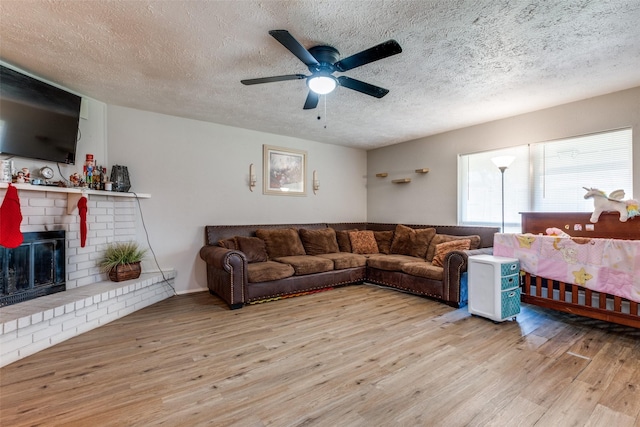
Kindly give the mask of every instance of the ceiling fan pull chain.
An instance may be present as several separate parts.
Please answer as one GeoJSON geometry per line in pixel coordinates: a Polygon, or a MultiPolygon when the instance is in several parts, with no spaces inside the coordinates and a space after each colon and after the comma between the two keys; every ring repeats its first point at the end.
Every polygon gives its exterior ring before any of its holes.
{"type": "Polygon", "coordinates": [[[327,95],[323,95],[324,101],[324,111],[325,109],[324,116],[325,122],[324,127],[326,130],[327,126],[327,95]]]}

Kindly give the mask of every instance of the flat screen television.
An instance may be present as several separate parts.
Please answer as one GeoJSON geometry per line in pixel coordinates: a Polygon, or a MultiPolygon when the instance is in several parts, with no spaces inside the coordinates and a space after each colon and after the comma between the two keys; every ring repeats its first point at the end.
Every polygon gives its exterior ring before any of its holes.
{"type": "Polygon", "coordinates": [[[43,82],[4,66],[0,65],[0,153],[15,156],[61,163],[74,164],[77,143],[81,101],[81,97],[43,82]]]}

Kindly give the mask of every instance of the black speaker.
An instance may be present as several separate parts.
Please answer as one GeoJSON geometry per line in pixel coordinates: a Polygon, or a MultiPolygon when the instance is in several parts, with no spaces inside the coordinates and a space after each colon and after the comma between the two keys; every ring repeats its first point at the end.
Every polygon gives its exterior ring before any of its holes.
{"type": "Polygon", "coordinates": [[[113,191],[122,192],[128,192],[131,187],[127,166],[118,165],[114,165],[112,168],[110,180],[111,180],[113,187],[113,191]]]}

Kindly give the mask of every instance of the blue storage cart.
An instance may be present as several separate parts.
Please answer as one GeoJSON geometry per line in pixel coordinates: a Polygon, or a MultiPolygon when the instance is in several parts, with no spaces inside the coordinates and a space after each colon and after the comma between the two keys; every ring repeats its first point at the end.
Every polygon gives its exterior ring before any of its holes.
{"type": "Polygon", "coordinates": [[[472,314],[488,318],[499,323],[508,319],[515,319],[520,312],[520,291],[519,274],[520,268],[518,259],[488,255],[476,255],[468,257],[468,295],[469,299],[468,310],[472,314]]]}

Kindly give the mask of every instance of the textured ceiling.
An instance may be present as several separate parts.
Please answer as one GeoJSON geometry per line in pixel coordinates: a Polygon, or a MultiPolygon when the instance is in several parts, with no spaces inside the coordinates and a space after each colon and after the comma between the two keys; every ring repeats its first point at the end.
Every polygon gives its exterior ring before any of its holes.
{"type": "Polygon", "coordinates": [[[595,0],[501,1],[493,0],[387,1],[306,0],[288,1],[18,1],[0,1],[0,59],[84,95],[112,104],[328,143],[370,149],[624,89],[640,86],[640,0],[595,0]],[[391,90],[385,98],[377,99],[340,86],[313,110],[302,110],[307,93],[304,79],[244,87],[240,79],[309,72],[306,66],[267,33],[271,29],[286,29],[307,48],[321,43],[334,46],[346,57],[392,38],[404,48],[402,53],[349,71],[343,74],[391,90]]]}

